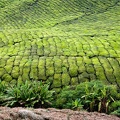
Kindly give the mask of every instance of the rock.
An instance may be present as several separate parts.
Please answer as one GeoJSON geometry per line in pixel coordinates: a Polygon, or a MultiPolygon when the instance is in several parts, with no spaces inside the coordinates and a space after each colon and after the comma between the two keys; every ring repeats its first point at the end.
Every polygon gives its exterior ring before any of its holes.
{"type": "Polygon", "coordinates": [[[42,116],[38,115],[33,112],[29,110],[19,110],[18,113],[19,117],[23,119],[29,118],[31,120],[44,120],[44,118],[42,116]]]}
{"type": "Polygon", "coordinates": [[[60,109],[62,110],[53,108],[44,109],[40,108],[36,109],[16,107],[15,108],[1,107],[0,108],[0,120],[95,120],[93,119],[98,120],[120,120],[120,118],[116,116],[110,115],[108,115],[104,113],[93,112],[81,111],[75,111],[68,109],[60,109]]]}

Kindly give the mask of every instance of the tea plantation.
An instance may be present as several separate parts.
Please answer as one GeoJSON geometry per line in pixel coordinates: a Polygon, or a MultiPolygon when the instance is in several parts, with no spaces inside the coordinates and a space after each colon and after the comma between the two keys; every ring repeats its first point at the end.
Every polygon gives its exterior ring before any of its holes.
{"type": "Polygon", "coordinates": [[[108,84],[114,84],[120,87],[120,0],[0,0],[0,79],[7,82],[11,84],[13,83],[20,82],[27,80],[37,80],[51,83],[51,88],[58,89],[64,86],[69,85],[75,85],[84,81],[99,80],[103,81],[108,84]]]}

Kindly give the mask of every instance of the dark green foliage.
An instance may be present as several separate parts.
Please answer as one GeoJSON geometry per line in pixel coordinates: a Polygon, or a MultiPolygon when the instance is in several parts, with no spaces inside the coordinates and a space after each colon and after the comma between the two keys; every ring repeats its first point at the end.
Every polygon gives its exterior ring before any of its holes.
{"type": "Polygon", "coordinates": [[[116,101],[115,101],[111,104],[110,109],[112,111],[111,114],[116,115],[120,117],[120,100],[116,101]]]}
{"type": "Polygon", "coordinates": [[[4,105],[14,107],[14,106],[31,107],[48,107],[50,106],[58,108],[67,108],[76,110],[80,110],[84,109],[91,112],[94,111],[102,112],[107,113],[115,114],[115,115],[119,116],[120,110],[120,93],[117,92],[117,87],[113,85],[105,85],[103,82],[99,81],[84,82],[79,84],[76,86],[68,86],[62,89],[59,94],[57,94],[53,96],[54,91],[50,90],[49,89],[49,83],[47,84],[43,84],[42,82],[34,81],[28,81],[22,82],[12,85],[8,87],[4,82],[0,81],[0,105],[4,105]]]}
{"type": "Polygon", "coordinates": [[[62,90],[58,96],[56,104],[56,107],[64,108],[68,108],[72,109],[76,108],[80,106],[83,106],[83,108],[89,111],[96,111],[103,112],[107,113],[110,112],[110,108],[109,110],[111,103],[113,103],[115,101],[120,99],[119,94],[117,91],[117,87],[112,85],[106,85],[100,81],[93,81],[89,82],[85,82],[73,87],[66,87],[62,90]],[[73,103],[74,100],[74,105],[73,103]]]}
{"type": "Polygon", "coordinates": [[[2,95],[5,91],[6,87],[5,82],[2,82],[0,79],[0,95],[2,95]]]}
{"type": "Polygon", "coordinates": [[[120,117],[120,106],[118,109],[111,113],[111,114],[116,115],[119,117],[120,117]]]}
{"type": "Polygon", "coordinates": [[[32,81],[26,81],[24,82],[16,84],[18,85],[13,85],[9,87],[8,86],[6,90],[5,88],[5,92],[4,90],[3,93],[0,97],[0,101],[2,104],[0,105],[13,106],[11,107],[16,106],[21,106],[25,107],[23,106],[30,107],[42,107],[50,104],[50,102],[52,99],[53,91],[50,91],[49,88],[49,84],[43,84],[42,82],[32,81]]]}

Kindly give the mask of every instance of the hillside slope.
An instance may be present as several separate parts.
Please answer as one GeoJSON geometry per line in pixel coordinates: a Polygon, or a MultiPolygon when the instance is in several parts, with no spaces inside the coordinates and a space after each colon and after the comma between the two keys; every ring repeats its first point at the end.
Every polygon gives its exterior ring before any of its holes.
{"type": "Polygon", "coordinates": [[[87,80],[88,81],[96,79],[102,80],[106,83],[115,84],[120,88],[120,21],[120,0],[54,0],[2,0],[0,2],[0,76],[1,80],[13,83],[17,81],[21,82],[27,79],[41,80],[47,82],[51,82],[51,88],[60,88],[66,85],[74,85],[87,80]]]}

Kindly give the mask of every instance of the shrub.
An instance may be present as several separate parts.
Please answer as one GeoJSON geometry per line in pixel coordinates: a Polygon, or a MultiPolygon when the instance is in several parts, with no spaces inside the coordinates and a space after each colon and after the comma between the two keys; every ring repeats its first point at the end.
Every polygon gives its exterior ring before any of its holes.
{"type": "Polygon", "coordinates": [[[68,86],[62,89],[60,93],[53,96],[54,91],[50,90],[49,89],[49,84],[43,84],[42,82],[34,81],[27,81],[10,86],[9,87],[5,85],[6,84],[1,81],[0,82],[0,105],[4,105],[14,107],[14,106],[31,107],[48,107],[50,106],[58,108],[67,108],[71,109],[78,110],[84,109],[90,111],[96,111],[114,114],[119,116],[120,114],[120,93],[118,93],[117,88],[116,86],[112,85],[105,85],[103,82],[99,81],[83,82],[76,86],[68,86]]]}
{"type": "Polygon", "coordinates": [[[43,84],[42,82],[34,81],[24,81],[26,82],[19,83],[16,85],[11,86],[7,88],[5,92],[0,97],[0,101],[2,104],[3,105],[14,107],[15,106],[32,107],[45,107],[46,105],[50,105],[51,99],[52,101],[52,96],[54,91],[50,91],[49,88],[49,84],[43,84]]]}
{"type": "Polygon", "coordinates": [[[120,117],[120,108],[119,108],[113,112],[111,112],[112,115],[116,115],[116,116],[120,117]]]}
{"type": "Polygon", "coordinates": [[[6,87],[5,82],[2,82],[0,79],[0,95],[4,93],[6,89],[7,85],[6,87]]]}
{"type": "Polygon", "coordinates": [[[107,113],[111,111],[109,111],[110,104],[117,100],[119,96],[119,93],[117,91],[117,87],[113,85],[105,85],[103,82],[99,81],[92,81],[90,82],[85,82],[73,87],[66,87],[61,91],[57,97],[56,107],[63,108],[68,108],[72,109],[76,108],[77,110],[77,107],[81,106],[85,109],[89,111],[96,111],[103,112],[107,113]],[[73,104],[73,100],[74,102],[76,104],[73,104]],[[78,104],[79,102],[79,106],[78,104]]]}
{"type": "Polygon", "coordinates": [[[110,108],[111,114],[116,115],[120,117],[120,100],[116,100],[118,101],[114,101],[110,106],[110,108]]]}

